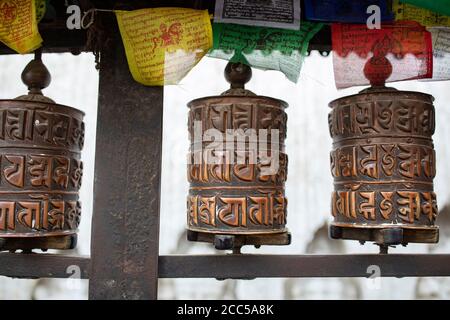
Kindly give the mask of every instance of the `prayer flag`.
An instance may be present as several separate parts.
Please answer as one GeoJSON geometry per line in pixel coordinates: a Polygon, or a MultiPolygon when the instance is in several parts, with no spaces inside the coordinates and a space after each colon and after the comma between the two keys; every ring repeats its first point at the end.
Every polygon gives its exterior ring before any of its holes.
{"type": "Polygon", "coordinates": [[[413,22],[398,22],[394,24],[384,24],[381,29],[367,29],[366,25],[352,24],[332,24],[332,33],[333,62],[336,87],[340,89],[352,86],[365,85],[374,82],[378,85],[384,84],[384,80],[388,82],[413,79],[432,78],[432,49],[431,34],[420,24],[413,22]],[[370,75],[371,81],[367,79],[366,75],[370,75]],[[378,83],[378,78],[383,83],[378,83]]]}
{"type": "Polygon", "coordinates": [[[208,55],[215,58],[219,58],[229,60],[232,62],[240,62],[264,70],[277,70],[283,72],[290,81],[297,82],[299,77],[302,63],[308,47],[309,41],[322,27],[321,23],[302,22],[300,30],[292,30],[262,27],[254,27],[231,24],[224,24],[214,23],[213,28],[214,40],[213,49],[208,55]]]}
{"type": "Polygon", "coordinates": [[[167,84],[177,84],[200,60],[212,46],[212,32],[209,14],[207,10],[198,10],[182,8],[150,8],[132,11],[115,11],[129,66],[132,76],[138,82],[150,86],[159,86],[167,84]]]}
{"type": "Polygon", "coordinates": [[[0,0],[0,41],[15,51],[22,54],[32,52],[41,46],[42,40],[38,30],[37,24],[36,7],[35,0],[0,0]]]}

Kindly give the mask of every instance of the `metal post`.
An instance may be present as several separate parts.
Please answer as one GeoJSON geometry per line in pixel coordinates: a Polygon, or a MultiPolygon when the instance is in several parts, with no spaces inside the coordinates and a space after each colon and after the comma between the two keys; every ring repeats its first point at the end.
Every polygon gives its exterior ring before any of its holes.
{"type": "Polygon", "coordinates": [[[157,299],[159,237],[160,184],[161,174],[163,102],[163,87],[146,87],[134,81],[129,71],[124,50],[115,19],[106,28],[111,43],[101,56],[96,150],[91,252],[92,262],[90,273],[89,299],[157,299]]]}

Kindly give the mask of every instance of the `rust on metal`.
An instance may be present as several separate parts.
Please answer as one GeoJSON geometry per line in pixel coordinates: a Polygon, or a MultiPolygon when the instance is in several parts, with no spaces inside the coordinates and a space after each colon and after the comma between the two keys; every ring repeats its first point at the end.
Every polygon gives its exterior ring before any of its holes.
{"type": "Polygon", "coordinates": [[[124,48],[121,44],[120,33],[114,15],[107,15],[104,21],[107,41],[101,55],[97,125],[94,191],[91,245],[91,264],[89,284],[89,299],[156,299],[158,290],[158,265],[162,145],[163,103],[163,87],[146,87],[136,82],[130,74],[124,48]]]}

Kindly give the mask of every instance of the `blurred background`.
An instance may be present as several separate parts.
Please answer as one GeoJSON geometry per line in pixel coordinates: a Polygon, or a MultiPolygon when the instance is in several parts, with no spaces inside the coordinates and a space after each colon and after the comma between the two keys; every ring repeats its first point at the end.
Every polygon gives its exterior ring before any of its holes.
{"type": "MultiPolygon", "coordinates": [[[[329,102],[334,99],[359,92],[362,88],[353,88],[337,91],[334,84],[332,58],[313,52],[305,59],[299,83],[290,83],[280,72],[255,70],[247,88],[258,94],[275,97],[288,102],[288,129],[286,147],[289,158],[288,179],[286,185],[286,193],[289,200],[288,211],[288,226],[292,236],[292,245],[281,247],[243,248],[243,253],[315,254],[342,253],[377,253],[379,248],[371,244],[361,245],[357,242],[332,240],[328,239],[328,224],[331,219],[329,207],[332,183],[329,167],[329,153],[331,149],[327,118],[329,102]]],[[[159,299],[425,299],[450,299],[450,278],[384,278],[375,280],[342,278],[312,279],[282,279],[231,280],[220,281],[213,279],[162,279],[159,284],[159,299]]],[[[164,125],[161,206],[160,254],[221,254],[208,244],[188,242],[185,233],[187,184],[185,155],[188,150],[187,121],[187,102],[195,98],[219,94],[227,89],[228,85],[222,76],[226,61],[204,57],[178,86],[166,86],[164,90],[164,125]]],[[[83,183],[80,194],[83,207],[77,249],[64,253],[90,255],[90,228],[92,213],[98,83],[98,75],[92,54],[84,53],[76,56],[69,54],[45,54],[43,60],[52,75],[52,84],[43,92],[58,103],[72,106],[85,111],[86,139],[82,157],[84,164],[83,183]]],[[[436,245],[414,244],[389,250],[393,253],[450,253],[450,179],[450,147],[447,143],[450,133],[450,82],[409,81],[390,84],[398,89],[424,92],[435,96],[436,118],[436,132],[434,136],[437,162],[437,175],[434,181],[440,213],[437,223],[440,227],[440,243],[436,245]]],[[[0,299],[87,299],[88,280],[70,279],[51,279],[25,280],[0,277],[0,299]]],[[[0,57],[0,99],[10,99],[25,93],[26,89],[20,79],[20,73],[33,56],[10,55],[0,57]]]]}

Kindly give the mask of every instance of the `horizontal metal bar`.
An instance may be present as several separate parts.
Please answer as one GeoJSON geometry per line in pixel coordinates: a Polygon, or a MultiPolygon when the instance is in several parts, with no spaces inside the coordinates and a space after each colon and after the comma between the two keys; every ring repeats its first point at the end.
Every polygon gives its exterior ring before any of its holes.
{"type": "Polygon", "coordinates": [[[55,254],[37,254],[33,253],[29,254],[19,253],[0,253],[0,275],[16,278],[59,278],[80,277],[83,279],[88,279],[88,274],[90,262],[90,258],[85,256],[70,256],[55,254]]]}
{"type": "Polygon", "coordinates": [[[379,266],[382,277],[413,277],[450,276],[450,254],[412,254],[328,255],[250,255],[246,254],[236,255],[228,255],[168,256],[159,256],[159,278],[196,278],[241,279],[285,277],[369,277],[373,272],[370,266],[379,266]]]}
{"type": "MultiPolygon", "coordinates": [[[[317,255],[254,255],[246,254],[234,255],[171,255],[159,257],[159,278],[206,278],[229,279],[275,278],[332,277],[369,277],[372,273],[370,266],[379,266],[382,277],[445,277],[450,276],[450,254],[403,254],[317,255]]],[[[74,266],[79,267],[82,279],[87,279],[89,270],[90,258],[83,256],[69,256],[53,254],[44,254],[0,253],[0,275],[18,278],[67,278],[73,274],[74,266]]]]}

